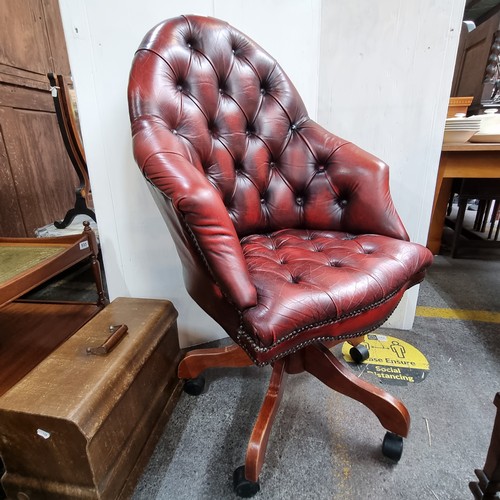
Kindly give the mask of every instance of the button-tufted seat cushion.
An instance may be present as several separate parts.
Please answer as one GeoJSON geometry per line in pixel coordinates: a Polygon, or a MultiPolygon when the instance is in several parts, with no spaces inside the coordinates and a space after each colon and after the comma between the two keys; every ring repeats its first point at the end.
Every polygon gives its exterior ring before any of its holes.
{"type": "Polygon", "coordinates": [[[330,133],[309,118],[300,96],[277,62],[249,38],[220,20],[195,16],[184,16],[161,23],[147,34],[135,56],[130,76],[129,97],[135,156],[140,168],[153,187],[168,223],[182,261],[187,289],[196,300],[258,364],[266,364],[314,342],[359,336],[382,324],[395,308],[406,289],[421,280],[433,257],[426,248],[410,242],[389,194],[388,168],[383,162],[350,143],[330,133]]]}

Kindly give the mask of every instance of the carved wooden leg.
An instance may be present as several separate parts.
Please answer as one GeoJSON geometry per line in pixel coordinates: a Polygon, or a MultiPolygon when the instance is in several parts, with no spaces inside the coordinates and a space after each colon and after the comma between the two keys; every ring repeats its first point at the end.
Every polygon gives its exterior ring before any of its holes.
{"type": "Polygon", "coordinates": [[[98,260],[97,255],[93,254],[91,256],[91,267],[95,283],[96,283],[96,288],[98,296],[97,303],[99,306],[103,307],[109,303],[109,302],[105,294],[103,284],[101,271],[100,264],[98,260]]]}
{"type": "Polygon", "coordinates": [[[409,414],[403,403],[379,388],[359,378],[341,364],[329,350],[324,345],[318,344],[309,346],[304,349],[304,366],[306,370],[332,389],[356,400],[362,403],[374,413],[380,421],[384,428],[404,438],[408,435],[410,420],[409,414]]]}
{"type": "Polygon", "coordinates": [[[257,482],[263,464],[271,430],[284,390],[284,382],[286,378],[286,368],[287,358],[278,360],[274,364],[268,390],[252,432],[247,450],[245,464],[245,477],[250,481],[257,482]]]}
{"type": "Polygon", "coordinates": [[[95,234],[90,227],[90,223],[87,221],[83,221],[84,229],[84,234],[86,234],[89,240],[89,243],[92,253],[90,257],[91,267],[95,283],[98,296],[97,305],[103,307],[109,303],[106,297],[104,290],[101,269],[98,259],[99,248],[97,242],[95,234]]]}
{"type": "Polygon", "coordinates": [[[181,379],[193,379],[199,376],[205,370],[209,368],[222,367],[243,367],[253,365],[252,361],[242,348],[235,344],[221,348],[197,349],[188,352],[180,363],[178,369],[178,377],[181,379]]]}

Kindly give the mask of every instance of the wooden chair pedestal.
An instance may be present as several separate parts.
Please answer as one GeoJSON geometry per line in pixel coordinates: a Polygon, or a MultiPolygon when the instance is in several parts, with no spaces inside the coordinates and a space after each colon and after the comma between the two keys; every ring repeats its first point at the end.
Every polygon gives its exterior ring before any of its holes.
{"type": "MultiPolygon", "coordinates": [[[[406,407],[399,401],[381,389],[355,376],[328,350],[342,340],[311,345],[274,362],[268,389],[249,440],[244,467],[244,478],[253,483],[257,483],[263,464],[272,426],[284,392],[285,380],[289,374],[296,374],[307,371],[330,388],[362,403],[376,415],[383,427],[392,434],[405,438],[409,433],[410,417],[406,407]]],[[[188,352],[180,364],[178,370],[178,378],[190,380],[198,378],[205,369],[219,367],[246,367],[254,364],[242,348],[234,344],[228,347],[211,349],[199,349],[188,352]]],[[[200,382],[198,391],[185,391],[195,395],[201,393],[204,382],[200,382]]],[[[352,340],[353,345],[361,342],[361,338],[352,340]]]]}

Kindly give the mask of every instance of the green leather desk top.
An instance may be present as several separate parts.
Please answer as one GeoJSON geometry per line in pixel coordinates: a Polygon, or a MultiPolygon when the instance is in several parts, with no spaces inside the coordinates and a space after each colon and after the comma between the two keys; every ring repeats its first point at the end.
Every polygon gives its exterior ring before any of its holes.
{"type": "Polygon", "coordinates": [[[68,247],[62,246],[39,247],[31,245],[27,246],[17,245],[0,245],[0,286],[13,278],[38,265],[64,251],[68,247]]]}

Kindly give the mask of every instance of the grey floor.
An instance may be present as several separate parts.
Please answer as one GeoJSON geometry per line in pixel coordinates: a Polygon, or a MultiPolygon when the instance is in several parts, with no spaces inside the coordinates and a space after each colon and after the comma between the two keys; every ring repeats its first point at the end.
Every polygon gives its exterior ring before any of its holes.
{"type": "MultiPolygon", "coordinates": [[[[412,417],[411,435],[405,441],[403,457],[398,464],[389,463],[381,454],[381,444],[385,432],[373,414],[360,404],[331,391],[306,374],[290,376],[287,381],[287,389],[274,426],[260,479],[261,489],[254,499],[356,499],[457,500],[473,498],[467,484],[475,478],[473,470],[483,466],[490,439],[495,412],[493,398],[500,389],[500,324],[418,317],[411,331],[386,330],[380,332],[410,343],[426,356],[430,364],[429,375],[420,383],[403,386],[385,385],[384,389],[404,401],[412,417]]],[[[244,462],[247,440],[265,392],[271,369],[251,368],[231,370],[216,369],[206,373],[207,389],[200,397],[182,395],[133,496],[133,500],[174,499],[235,499],[232,489],[232,471],[244,462]]],[[[453,259],[439,255],[420,289],[419,306],[485,310],[500,312],[500,258],[489,259],[475,255],[475,259],[453,259]]],[[[361,376],[376,384],[381,384],[376,377],[365,372],[361,376]]]]}

